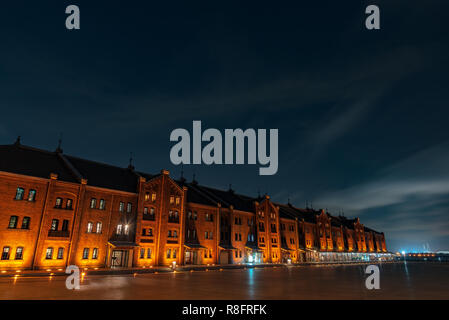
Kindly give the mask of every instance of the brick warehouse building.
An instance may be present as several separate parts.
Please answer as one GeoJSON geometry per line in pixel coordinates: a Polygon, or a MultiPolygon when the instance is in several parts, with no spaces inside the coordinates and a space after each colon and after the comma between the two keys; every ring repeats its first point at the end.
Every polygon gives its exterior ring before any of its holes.
{"type": "Polygon", "coordinates": [[[122,168],[66,155],[59,147],[52,152],[21,145],[19,137],[15,144],[0,146],[0,248],[1,252],[0,269],[41,269],[71,265],[102,268],[117,267],[140,267],[179,264],[293,263],[321,261],[385,260],[388,256],[384,235],[366,227],[357,219],[331,215],[323,210],[302,209],[289,204],[278,204],[271,201],[269,196],[253,198],[235,193],[232,189],[220,190],[200,185],[197,181],[173,180],[166,169],[155,175],[138,172],[132,165],[122,168]]]}

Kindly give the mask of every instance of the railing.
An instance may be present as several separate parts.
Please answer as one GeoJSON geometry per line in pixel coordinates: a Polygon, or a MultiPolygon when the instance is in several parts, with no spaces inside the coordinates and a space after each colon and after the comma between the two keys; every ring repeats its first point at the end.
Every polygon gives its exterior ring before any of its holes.
{"type": "Polygon", "coordinates": [[[69,237],[69,231],[65,230],[49,230],[48,235],[48,237],[69,237]]]}

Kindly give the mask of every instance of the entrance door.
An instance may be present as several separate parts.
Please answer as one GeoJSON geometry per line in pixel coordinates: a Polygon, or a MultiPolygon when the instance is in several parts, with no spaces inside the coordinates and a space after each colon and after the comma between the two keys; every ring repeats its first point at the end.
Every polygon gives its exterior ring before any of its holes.
{"type": "Polygon", "coordinates": [[[220,264],[229,264],[229,252],[227,251],[221,251],[220,254],[220,260],[219,258],[220,264]]]}
{"type": "Polygon", "coordinates": [[[126,250],[114,250],[112,251],[111,260],[111,267],[126,267],[127,265],[128,255],[128,251],[126,250]]]}

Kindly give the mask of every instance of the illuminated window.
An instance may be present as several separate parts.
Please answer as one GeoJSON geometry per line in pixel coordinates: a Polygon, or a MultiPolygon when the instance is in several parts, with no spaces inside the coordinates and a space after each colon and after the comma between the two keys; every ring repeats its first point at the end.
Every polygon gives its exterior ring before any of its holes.
{"type": "Polygon", "coordinates": [[[92,198],[90,202],[90,208],[96,208],[97,199],[96,198],[92,198]]]}
{"type": "Polygon", "coordinates": [[[152,194],[151,198],[152,202],[156,201],[156,193],[152,193],[152,194]]]}
{"type": "Polygon", "coordinates": [[[28,200],[29,201],[35,201],[36,191],[36,190],[31,189],[30,191],[29,189],[28,200]]]}
{"type": "Polygon", "coordinates": [[[148,201],[150,198],[150,194],[147,192],[146,191],[144,198],[145,201],[148,201]]]}
{"type": "Polygon", "coordinates": [[[122,229],[123,231],[122,226],[123,228],[122,224],[118,224],[120,225],[117,225],[117,229],[116,233],[117,235],[121,235],[122,233],[122,229]]]}
{"type": "Polygon", "coordinates": [[[125,225],[124,230],[124,234],[127,235],[129,234],[129,225],[125,225]]]}
{"type": "Polygon", "coordinates": [[[96,233],[102,233],[102,224],[101,222],[97,222],[96,227],[96,233]]]}
{"type": "Polygon", "coordinates": [[[147,258],[150,259],[151,259],[151,252],[152,254],[151,248],[148,248],[147,251],[147,258]]]}
{"type": "Polygon", "coordinates": [[[154,216],[155,212],[155,209],[154,208],[150,208],[150,215],[153,216],[154,216]]]}
{"type": "Polygon", "coordinates": [[[119,211],[122,212],[124,211],[124,202],[120,202],[119,205],[119,211]]]}
{"type": "Polygon", "coordinates": [[[176,205],[179,205],[180,203],[180,197],[176,197],[176,202],[175,200],[176,205]]]}
{"type": "Polygon", "coordinates": [[[59,249],[58,247],[57,258],[58,259],[60,260],[63,259],[64,252],[64,248],[60,247],[59,249]]]}
{"type": "Polygon", "coordinates": [[[16,249],[15,260],[22,260],[23,258],[23,247],[17,247],[16,249]]]}
{"type": "Polygon", "coordinates": [[[22,224],[21,229],[29,229],[30,225],[30,217],[24,217],[22,221],[22,224]]]}
{"type": "Polygon", "coordinates": [[[66,209],[70,209],[68,210],[72,209],[73,205],[73,200],[71,199],[67,199],[66,205],[66,209]]]}
{"type": "Polygon", "coordinates": [[[24,189],[20,187],[18,187],[16,191],[15,201],[16,200],[23,200],[24,194],[24,189]]]}
{"type": "Polygon", "coordinates": [[[3,247],[3,248],[1,260],[9,260],[10,251],[10,247],[7,246],[3,247]]]}
{"type": "Polygon", "coordinates": [[[50,247],[46,249],[46,254],[45,259],[47,259],[48,260],[53,258],[53,249],[54,248],[50,247]]]}
{"type": "Polygon", "coordinates": [[[92,259],[98,259],[98,248],[93,248],[92,257],[92,259]]]}
{"type": "Polygon", "coordinates": [[[59,220],[57,219],[53,219],[51,224],[51,228],[49,228],[53,231],[57,231],[58,229],[59,220]]]}
{"type": "Polygon", "coordinates": [[[13,229],[15,229],[17,226],[18,217],[16,216],[11,216],[9,222],[8,228],[13,229]]]}
{"type": "Polygon", "coordinates": [[[174,202],[174,196],[170,196],[170,204],[173,204],[174,202]]]}
{"type": "Polygon", "coordinates": [[[84,248],[83,251],[82,259],[88,259],[89,255],[89,248],[84,248]]]}
{"type": "Polygon", "coordinates": [[[144,213],[144,215],[148,214],[148,207],[144,207],[143,215],[144,213]]]}
{"type": "Polygon", "coordinates": [[[62,198],[58,197],[59,198],[56,198],[55,204],[55,208],[61,208],[62,206],[62,198]]]}
{"type": "Polygon", "coordinates": [[[88,222],[87,225],[87,233],[92,233],[93,228],[93,224],[92,222],[88,222]]]}
{"type": "Polygon", "coordinates": [[[105,210],[105,201],[104,199],[100,199],[99,208],[101,210],[105,210]]]}

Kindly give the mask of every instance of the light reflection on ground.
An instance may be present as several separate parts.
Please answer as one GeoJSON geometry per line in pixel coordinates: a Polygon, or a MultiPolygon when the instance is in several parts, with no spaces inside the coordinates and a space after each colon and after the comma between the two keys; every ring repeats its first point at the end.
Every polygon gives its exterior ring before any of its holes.
{"type": "Polygon", "coordinates": [[[80,290],[66,290],[65,285],[65,277],[58,276],[34,278],[0,278],[0,299],[189,299],[359,299],[449,299],[449,264],[427,263],[412,263],[408,262],[406,266],[402,263],[380,265],[380,290],[366,290],[365,281],[367,276],[364,272],[365,266],[360,265],[344,266],[307,266],[301,267],[214,271],[204,272],[188,272],[149,274],[110,276],[85,276],[80,290]]]}

